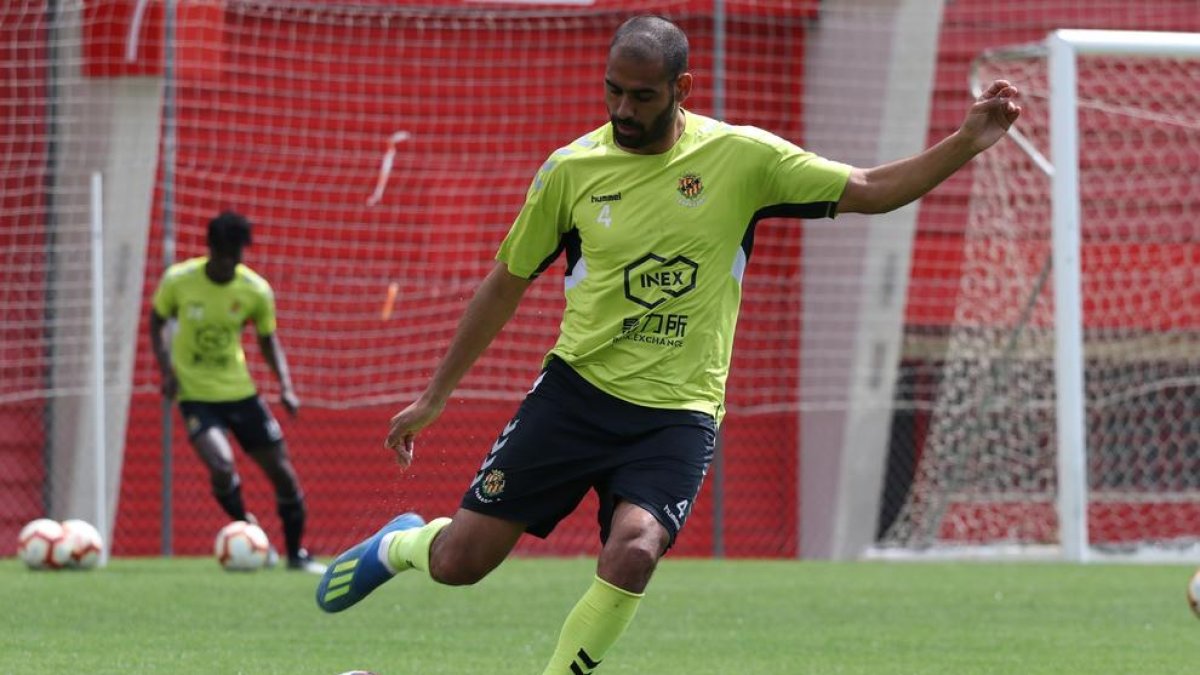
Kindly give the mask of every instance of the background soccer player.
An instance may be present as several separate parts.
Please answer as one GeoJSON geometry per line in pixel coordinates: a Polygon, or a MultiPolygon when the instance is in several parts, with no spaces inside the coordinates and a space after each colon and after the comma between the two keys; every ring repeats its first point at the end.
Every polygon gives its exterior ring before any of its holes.
{"type": "Polygon", "coordinates": [[[336,559],[318,586],[317,603],[330,612],[345,610],[399,571],[415,567],[444,585],[473,584],[504,560],[524,532],[544,537],[594,489],[599,497],[601,550],[593,583],[566,619],[545,674],[591,673],[630,623],[657,564],[685,524],[712,456],[723,404],[744,271],[751,254],[755,224],[764,216],[833,217],[839,212],[885,213],[919,198],[1004,135],[1019,113],[1014,86],[998,80],[974,103],[959,131],[919,155],[867,170],[823,159],[760,129],[731,126],[681,108],[693,88],[684,33],[664,18],[641,16],[623,23],[611,41],[604,81],[610,123],[555,151],[536,174],[522,209],[496,256],[498,261],[471,300],[448,349],[422,396],[393,417],[386,443],[404,467],[412,462],[415,435],[437,418],[457,384],[512,315],[528,285],[561,254],[566,253],[565,308],[560,333],[528,395],[486,455],[455,516],[426,523],[416,514],[403,514],[336,559]]]}
{"type": "Polygon", "coordinates": [[[301,545],[306,515],[304,498],[279,425],[260,396],[246,366],[240,335],[246,323],[253,322],[264,357],[280,382],[282,403],[293,416],[300,407],[276,331],[274,293],[265,279],[241,263],[243,248],[251,243],[251,223],[241,215],[227,210],[209,221],[207,233],[208,256],[191,259],[169,266],[156,290],[149,322],[152,346],[160,369],[164,397],[177,398],[192,446],[209,471],[213,496],[232,520],[254,518],[247,513],[227,431],[232,432],[244,450],[264,472],[273,485],[286,544],[289,569],[323,573],[325,567],[315,561],[301,545]],[[169,353],[163,328],[171,317],[178,321],[169,353]]]}

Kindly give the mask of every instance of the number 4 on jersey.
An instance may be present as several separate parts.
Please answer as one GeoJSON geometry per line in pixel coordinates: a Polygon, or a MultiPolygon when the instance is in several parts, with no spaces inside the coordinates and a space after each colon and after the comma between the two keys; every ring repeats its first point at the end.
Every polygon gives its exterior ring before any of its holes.
{"type": "Polygon", "coordinates": [[[605,204],[601,209],[595,221],[602,224],[607,228],[610,227],[612,223],[611,210],[611,204],[605,204]]]}

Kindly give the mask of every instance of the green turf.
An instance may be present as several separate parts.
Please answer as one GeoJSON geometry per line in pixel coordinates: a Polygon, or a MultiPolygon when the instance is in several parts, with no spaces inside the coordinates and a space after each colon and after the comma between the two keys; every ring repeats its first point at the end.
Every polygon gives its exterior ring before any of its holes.
{"type": "MultiPolygon", "coordinates": [[[[598,670],[599,675],[858,673],[994,673],[1167,674],[1200,672],[1200,623],[1185,606],[1184,587],[1192,569],[1180,566],[1015,564],[724,562],[667,559],[662,565],[631,628],[598,670]]],[[[273,673],[331,675],[358,668],[386,675],[538,675],[553,647],[562,619],[591,580],[591,560],[514,559],[473,588],[442,588],[412,573],[390,582],[361,604],[337,616],[320,613],[312,598],[317,577],[277,570],[248,574],[225,573],[210,559],[116,559],[106,569],[89,572],[30,572],[9,558],[0,562],[0,673],[273,673]]]]}

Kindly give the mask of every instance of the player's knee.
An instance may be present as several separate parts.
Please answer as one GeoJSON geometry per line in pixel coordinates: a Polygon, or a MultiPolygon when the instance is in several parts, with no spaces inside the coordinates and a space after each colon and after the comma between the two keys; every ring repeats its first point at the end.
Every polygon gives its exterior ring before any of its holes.
{"type": "Polygon", "coordinates": [[[644,536],[616,543],[612,557],[619,566],[634,574],[643,574],[647,576],[654,570],[661,555],[661,547],[654,537],[644,536]]]}
{"type": "Polygon", "coordinates": [[[648,583],[666,546],[652,532],[643,533],[629,532],[627,536],[610,538],[603,550],[598,563],[597,572],[600,577],[622,588],[635,592],[642,592],[648,583]]]}

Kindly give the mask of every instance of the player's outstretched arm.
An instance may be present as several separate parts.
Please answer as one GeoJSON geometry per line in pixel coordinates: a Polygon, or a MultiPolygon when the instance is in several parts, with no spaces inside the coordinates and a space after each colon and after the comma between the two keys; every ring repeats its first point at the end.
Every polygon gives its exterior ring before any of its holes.
{"type": "Polygon", "coordinates": [[[1019,91],[1006,80],[996,80],[973,104],[963,123],[956,132],[932,147],[917,155],[869,169],[854,168],[838,206],[839,212],[882,213],[896,209],[923,196],[959,169],[977,154],[990,147],[1006,134],[1010,126],[1020,116],[1020,108],[1015,101],[1019,91]]]}
{"type": "Polygon", "coordinates": [[[438,417],[458,383],[512,316],[531,281],[511,274],[503,263],[497,263],[476,291],[460,320],[450,345],[435,371],[430,383],[419,398],[392,418],[385,446],[396,453],[398,463],[405,469],[411,464],[415,435],[438,417]]]}
{"type": "Polygon", "coordinates": [[[300,401],[296,393],[290,376],[290,372],[282,346],[276,333],[266,335],[258,335],[258,343],[266,361],[280,383],[282,404],[293,417],[297,415],[300,407],[300,401]]]}

